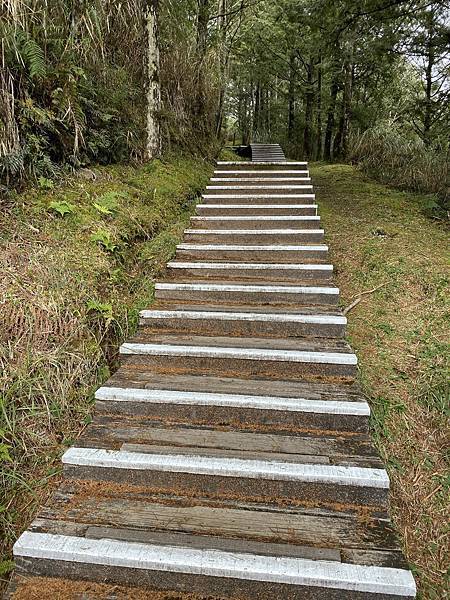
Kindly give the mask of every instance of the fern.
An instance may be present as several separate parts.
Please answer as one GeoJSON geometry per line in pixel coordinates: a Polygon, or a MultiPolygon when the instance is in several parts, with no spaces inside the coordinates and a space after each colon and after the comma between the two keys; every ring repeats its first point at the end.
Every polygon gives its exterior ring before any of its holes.
{"type": "Polygon", "coordinates": [[[16,35],[16,49],[18,50],[22,62],[28,71],[31,79],[42,79],[46,74],[47,70],[44,52],[40,45],[23,30],[17,30],[16,35]]]}

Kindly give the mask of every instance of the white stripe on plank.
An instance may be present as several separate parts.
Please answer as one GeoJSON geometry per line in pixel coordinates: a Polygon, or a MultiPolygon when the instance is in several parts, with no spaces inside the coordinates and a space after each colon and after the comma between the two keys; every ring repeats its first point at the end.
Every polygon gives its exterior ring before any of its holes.
{"type": "Polygon", "coordinates": [[[148,544],[109,539],[90,539],[79,537],[26,531],[14,545],[14,556],[19,557],[114,567],[188,574],[213,577],[232,578],[242,580],[350,591],[391,596],[414,597],[417,591],[411,571],[389,567],[379,567],[280,556],[276,557],[216,550],[148,544]]]}
{"type": "Polygon", "coordinates": [[[202,194],[202,199],[228,199],[251,198],[282,198],[286,199],[288,197],[289,199],[296,198],[306,198],[315,199],[315,194],[265,194],[252,193],[248,194],[202,194]]]}
{"type": "Polygon", "coordinates": [[[234,230],[217,230],[187,229],[183,232],[186,234],[213,235],[269,235],[273,236],[286,235],[320,234],[324,234],[324,229],[308,229],[304,230],[298,229],[270,229],[266,230],[262,229],[258,230],[246,230],[242,229],[234,230]]]}
{"type": "Polygon", "coordinates": [[[275,286],[253,285],[212,284],[184,283],[155,283],[155,290],[181,290],[204,291],[235,292],[273,293],[276,294],[282,293],[303,294],[314,294],[339,295],[339,288],[335,287],[303,286],[275,286]]]}
{"type": "Polygon", "coordinates": [[[256,177],[252,178],[227,177],[212,177],[209,181],[216,182],[246,182],[250,183],[255,182],[269,182],[269,183],[282,181],[281,182],[289,181],[302,182],[310,182],[312,178],[306,177],[295,177],[260,178],[256,177]]]}
{"type": "Polygon", "coordinates": [[[120,355],[139,355],[181,357],[224,359],[235,359],[261,361],[269,361],[337,365],[348,365],[352,366],[357,364],[356,354],[348,353],[284,350],[257,348],[225,347],[197,346],[166,344],[136,343],[126,342],[120,346],[120,355]]]}
{"type": "Polygon", "coordinates": [[[179,404],[183,405],[229,407],[246,409],[282,411],[333,415],[370,417],[370,408],[367,402],[361,402],[312,400],[303,398],[290,398],[267,396],[258,396],[234,394],[227,394],[169,390],[102,387],[97,390],[95,396],[97,400],[121,402],[135,402],[165,404],[179,404]]]}
{"type": "Polygon", "coordinates": [[[279,264],[271,263],[241,263],[237,262],[233,263],[227,263],[217,262],[213,263],[199,262],[190,262],[172,261],[167,264],[168,268],[181,269],[207,269],[230,270],[234,269],[251,270],[271,270],[275,269],[280,270],[318,271],[324,271],[333,272],[333,265],[323,264],[299,264],[283,263],[279,264]]]}
{"type": "Polygon", "coordinates": [[[195,208],[212,209],[222,209],[226,210],[231,209],[244,209],[249,210],[258,209],[317,209],[319,205],[315,204],[257,204],[253,203],[251,204],[198,204],[195,208]]]}
{"type": "Polygon", "coordinates": [[[311,185],[298,185],[294,184],[290,185],[275,185],[250,185],[246,186],[238,185],[214,186],[206,186],[206,190],[216,190],[239,189],[285,189],[287,190],[292,189],[308,189],[312,187],[311,185]]]}
{"type": "MultiPolygon", "coordinates": [[[[216,164],[220,166],[227,165],[253,165],[257,166],[264,165],[268,165],[273,164],[278,167],[280,164],[278,161],[273,163],[266,161],[217,161],[216,164]]],[[[281,164],[292,166],[304,166],[306,167],[308,163],[303,161],[291,161],[283,160],[281,164]]]]}
{"type": "Polygon", "coordinates": [[[203,455],[190,455],[188,450],[180,448],[170,448],[178,453],[165,454],[132,452],[121,450],[107,450],[98,448],[72,447],[65,452],[62,458],[63,465],[84,466],[151,471],[175,472],[226,477],[236,477],[254,479],[262,478],[271,480],[292,481],[303,483],[317,483],[383,489],[389,489],[389,479],[385,469],[346,466],[300,463],[208,456],[208,448],[203,455]]]}
{"type": "Polygon", "coordinates": [[[253,216],[195,216],[190,218],[198,221],[239,221],[243,220],[254,221],[314,221],[320,221],[320,216],[303,215],[301,216],[271,216],[259,215],[253,216]]]}
{"type": "Polygon", "coordinates": [[[347,325],[347,318],[343,316],[327,315],[319,315],[268,313],[230,312],[206,311],[186,311],[144,310],[140,312],[140,317],[146,319],[167,319],[176,318],[191,319],[195,320],[200,319],[212,319],[228,321],[228,320],[269,322],[282,323],[306,323],[328,325],[347,325]]]}
{"type": "Polygon", "coordinates": [[[300,251],[305,252],[311,251],[312,252],[328,252],[328,245],[281,245],[277,246],[273,245],[252,245],[247,246],[228,244],[230,245],[220,244],[193,244],[183,243],[178,245],[177,246],[177,250],[197,250],[238,251],[259,251],[264,252],[268,251],[273,252],[282,252],[291,251],[296,252],[300,251]]]}
{"type": "Polygon", "coordinates": [[[248,174],[263,175],[261,174],[267,175],[268,173],[271,175],[282,175],[289,174],[300,175],[304,175],[309,176],[309,170],[234,170],[236,171],[230,170],[225,170],[215,169],[214,174],[222,173],[225,174],[248,174]]]}

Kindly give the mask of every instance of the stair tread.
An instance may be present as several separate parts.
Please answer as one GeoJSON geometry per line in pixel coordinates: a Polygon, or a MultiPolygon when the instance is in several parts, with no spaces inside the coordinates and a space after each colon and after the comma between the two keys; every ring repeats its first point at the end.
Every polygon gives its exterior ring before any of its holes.
{"type": "Polygon", "coordinates": [[[314,560],[296,556],[292,547],[292,555],[267,554],[243,552],[239,548],[239,544],[232,540],[218,546],[213,541],[208,544],[203,540],[200,549],[186,536],[170,535],[170,545],[152,542],[152,538],[131,530],[122,531],[111,528],[92,528],[83,535],[60,533],[26,532],[16,546],[16,555],[25,557],[57,560],[66,562],[70,559],[92,565],[100,574],[102,566],[155,571],[172,572],[191,575],[200,574],[207,577],[224,577],[241,580],[290,585],[333,588],[368,593],[401,593],[411,596],[415,593],[412,575],[407,570],[384,567],[368,567],[327,560],[314,560]]]}
{"type": "Polygon", "coordinates": [[[315,432],[302,435],[296,434],[289,435],[278,432],[265,433],[250,431],[229,430],[230,428],[216,428],[206,426],[199,428],[170,424],[163,425],[153,422],[149,428],[149,420],[141,417],[127,418],[110,415],[97,415],[91,426],[77,442],[83,446],[101,443],[104,448],[119,449],[130,444],[143,446],[154,445],[159,448],[163,446],[187,450],[210,449],[229,451],[238,451],[247,456],[251,453],[259,453],[269,459],[273,455],[288,460],[290,455],[294,457],[301,456],[304,463],[317,457],[328,458],[323,464],[341,464],[356,463],[380,467],[381,463],[376,449],[368,435],[359,433],[349,434],[345,436],[323,432],[315,432]]]}
{"type": "Polygon", "coordinates": [[[320,340],[316,341],[312,340],[271,339],[261,338],[238,338],[231,340],[227,337],[222,337],[218,336],[212,337],[196,335],[187,335],[175,334],[173,335],[153,334],[150,341],[145,333],[138,331],[135,335],[130,338],[125,344],[138,343],[136,344],[173,345],[215,348],[230,348],[242,350],[265,350],[301,352],[315,352],[353,354],[347,342],[332,339],[320,340]]]}

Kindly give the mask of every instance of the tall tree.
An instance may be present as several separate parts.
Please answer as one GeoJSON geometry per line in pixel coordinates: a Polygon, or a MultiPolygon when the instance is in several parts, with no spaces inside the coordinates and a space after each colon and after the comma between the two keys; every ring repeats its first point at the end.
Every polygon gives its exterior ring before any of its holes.
{"type": "Polygon", "coordinates": [[[159,0],[145,0],[145,10],[144,14],[145,22],[145,28],[147,35],[147,52],[146,56],[147,78],[147,131],[146,154],[147,159],[151,159],[159,155],[161,151],[161,134],[158,114],[161,108],[160,67],[159,34],[158,20],[159,0]]]}

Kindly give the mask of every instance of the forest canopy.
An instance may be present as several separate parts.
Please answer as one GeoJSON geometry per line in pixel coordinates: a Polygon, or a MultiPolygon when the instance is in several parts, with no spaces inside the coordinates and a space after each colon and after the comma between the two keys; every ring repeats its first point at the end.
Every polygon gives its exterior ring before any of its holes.
{"type": "Polygon", "coordinates": [[[227,138],[237,143],[272,141],[281,143],[291,158],[355,161],[389,183],[445,197],[448,173],[449,105],[449,3],[412,0],[129,0],[119,4],[113,1],[4,0],[1,8],[2,66],[0,78],[0,164],[2,183],[12,188],[25,179],[56,177],[62,169],[139,159],[146,155],[147,116],[154,115],[163,150],[178,148],[191,152],[212,152],[227,138]],[[150,58],[149,32],[155,37],[158,54],[150,58]],[[155,13],[156,27],[150,32],[149,15],[155,13]],[[157,96],[147,94],[151,85],[157,96]]]}

